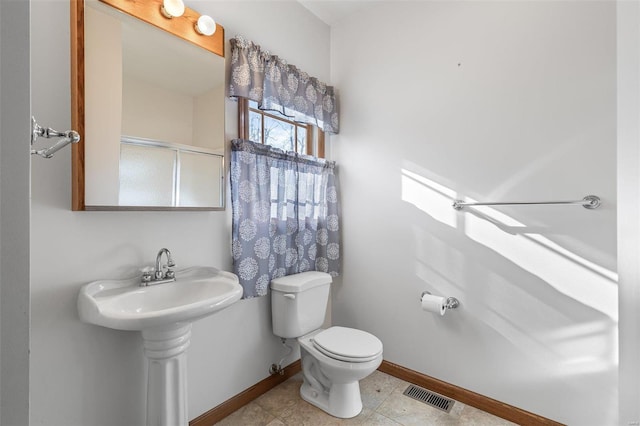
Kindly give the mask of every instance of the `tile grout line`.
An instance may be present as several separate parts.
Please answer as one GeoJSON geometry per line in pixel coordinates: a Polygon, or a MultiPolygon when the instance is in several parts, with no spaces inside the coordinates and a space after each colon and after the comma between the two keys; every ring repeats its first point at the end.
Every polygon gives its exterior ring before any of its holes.
{"type": "MultiPolygon", "coordinates": [[[[378,412],[378,409],[383,406],[386,401],[392,396],[394,392],[400,388],[401,386],[405,386],[407,382],[403,381],[402,379],[398,379],[399,381],[386,396],[373,410],[376,414],[381,415],[386,418],[388,418],[388,417],[378,412]]],[[[395,420],[391,419],[392,420],[395,422],[395,420]]]]}
{"type": "Polygon", "coordinates": [[[399,381],[396,385],[387,395],[383,400],[376,408],[374,411],[377,414],[399,425],[404,426],[404,424],[397,419],[394,419],[388,416],[377,411],[381,407],[387,402],[387,400],[391,398],[395,391],[401,391],[401,388],[409,385],[409,383],[401,379],[396,379],[399,381]]]}

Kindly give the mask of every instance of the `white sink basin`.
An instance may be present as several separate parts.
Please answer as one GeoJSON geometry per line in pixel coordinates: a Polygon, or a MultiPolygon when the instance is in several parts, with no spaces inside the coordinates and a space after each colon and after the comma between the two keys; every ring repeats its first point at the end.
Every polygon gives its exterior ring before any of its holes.
{"type": "Polygon", "coordinates": [[[242,295],[242,289],[235,274],[208,267],[195,267],[176,272],[176,282],[140,287],[140,278],[121,280],[105,280],[92,282],[82,287],[78,299],[78,311],[82,321],[118,330],[143,330],[180,323],[189,323],[214,313],[238,301],[242,295]]]}
{"type": "Polygon", "coordinates": [[[144,343],[144,354],[148,361],[147,386],[147,426],[188,426],[187,402],[186,351],[190,343],[192,322],[225,308],[239,300],[243,291],[235,274],[208,267],[193,267],[175,273],[176,281],[140,287],[140,277],[122,280],[105,280],[92,282],[81,288],[77,302],[80,319],[85,322],[119,330],[140,330],[144,343]]]}

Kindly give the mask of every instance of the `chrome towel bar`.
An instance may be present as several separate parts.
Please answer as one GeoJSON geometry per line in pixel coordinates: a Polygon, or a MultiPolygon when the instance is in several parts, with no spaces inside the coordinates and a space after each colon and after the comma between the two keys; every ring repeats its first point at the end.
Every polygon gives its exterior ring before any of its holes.
{"type": "Polygon", "coordinates": [[[506,205],[580,205],[588,209],[595,209],[599,207],[601,203],[600,198],[594,195],[587,195],[582,200],[568,201],[552,201],[530,202],[465,202],[462,200],[455,200],[452,206],[454,209],[459,210],[469,206],[483,206],[506,205]]]}

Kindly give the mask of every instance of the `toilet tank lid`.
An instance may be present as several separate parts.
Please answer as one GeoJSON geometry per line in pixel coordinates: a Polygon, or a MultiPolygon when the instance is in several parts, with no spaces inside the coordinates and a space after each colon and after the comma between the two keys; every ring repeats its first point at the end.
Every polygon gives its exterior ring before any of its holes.
{"type": "Polygon", "coordinates": [[[273,279],[271,282],[271,289],[273,290],[285,292],[295,293],[307,290],[318,286],[327,285],[332,282],[332,276],[326,273],[317,271],[309,271],[277,278],[273,279]]]}

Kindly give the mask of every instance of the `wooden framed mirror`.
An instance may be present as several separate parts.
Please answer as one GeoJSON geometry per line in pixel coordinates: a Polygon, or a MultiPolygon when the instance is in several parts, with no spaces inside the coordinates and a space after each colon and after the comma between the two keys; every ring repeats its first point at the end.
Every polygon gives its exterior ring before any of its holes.
{"type": "Polygon", "coordinates": [[[224,210],[224,28],[217,23],[214,35],[206,36],[196,31],[195,26],[200,14],[187,7],[181,17],[166,18],[160,11],[162,0],[71,0],[71,90],[72,126],[81,135],[81,141],[72,147],[72,210],[224,210]]]}

